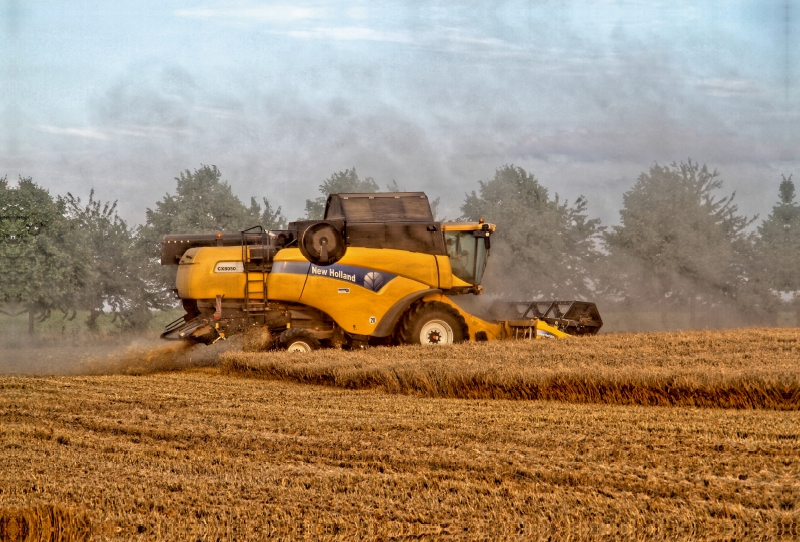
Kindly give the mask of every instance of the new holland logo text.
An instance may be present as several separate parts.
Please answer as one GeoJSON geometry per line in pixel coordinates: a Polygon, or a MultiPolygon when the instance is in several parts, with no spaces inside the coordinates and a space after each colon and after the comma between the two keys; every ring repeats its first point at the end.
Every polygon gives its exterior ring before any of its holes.
{"type": "Polygon", "coordinates": [[[315,276],[329,278],[343,281],[355,284],[373,292],[378,292],[388,284],[396,275],[353,266],[335,265],[325,267],[313,265],[311,265],[308,272],[310,276],[315,276]]]}
{"type": "Polygon", "coordinates": [[[311,274],[314,275],[324,276],[341,280],[343,280],[355,283],[357,282],[357,278],[355,274],[349,274],[334,268],[325,268],[314,266],[312,266],[311,270],[311,274]]]}

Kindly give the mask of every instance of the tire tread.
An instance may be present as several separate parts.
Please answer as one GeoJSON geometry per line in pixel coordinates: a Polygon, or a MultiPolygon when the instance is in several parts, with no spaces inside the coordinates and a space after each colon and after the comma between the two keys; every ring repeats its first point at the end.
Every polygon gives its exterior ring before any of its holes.
{"type": "Polygon", "coordinates": [[[469,340],[469,328],[464,318],[455,308],[448,304],[439,301],[427,302],[420,301],[412,305],[406,312],[401,319],[395,330],[395,342],[399,344],[418,344],[418,337],[414,337],[414,328],[419,319],[424,318],[427,313],[432,312],[444,312],[453,317],[461,329],[461,340],[453,342],[461,342],[469,340]]]}

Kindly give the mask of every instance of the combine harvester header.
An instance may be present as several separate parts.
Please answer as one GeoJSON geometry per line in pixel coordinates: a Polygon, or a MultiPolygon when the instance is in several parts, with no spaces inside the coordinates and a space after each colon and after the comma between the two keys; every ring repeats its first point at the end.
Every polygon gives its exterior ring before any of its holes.
{"type": "Polygon", "coordinates": [[[259,226],[237,233],[166,235],[162,243],[162,265],[177,265],[176,292],[187,314],[168,325],[161,337],[209,344],[248,330],[270,331],[276,347],[296,351],[308,351],[322,347],[358,348],[367,345],[418,344],[433,345],[467,341],[552,338],[597,333],[603,324],[595,304],[579,301],[495,302],[486,320],[466,312],[451,299],[455,296],[482,293],[481,283],[496,225],[483,222],[435,222],[427,196],[421,192],[399,193],[339,194],[329,195],[323,220],[291,222],[286,230],[265,231],[259,226]]]}

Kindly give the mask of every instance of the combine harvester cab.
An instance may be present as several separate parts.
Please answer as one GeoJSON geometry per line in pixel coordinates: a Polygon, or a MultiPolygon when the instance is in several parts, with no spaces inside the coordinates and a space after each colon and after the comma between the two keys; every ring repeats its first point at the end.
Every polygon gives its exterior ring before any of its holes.
{"type": "Polygon", "coordinates": [[[328,197],[324,220],[292,222],[286,230],[266,231],[259,226],[242,232],[165,236],[162,245],[162,265],[178,265],[175,292],[182,301],[185,315],[167,326],[161,338],[209,344],[240,332],[255,332],[272,337],[271,343],[280,348],[304,352],[325,346],[358,348],[366,345],[417,344],[448,344],[457,342],[569,336],[597,333],[602,324],[595,304],[583,302],[495,302],[489,319],[478,318],[453,303],[452,296],[482,293],[481,282],[489,254],[494,225],[483,222],[435,222],[425,193],[410,193],[335,194],[328,197]]]}

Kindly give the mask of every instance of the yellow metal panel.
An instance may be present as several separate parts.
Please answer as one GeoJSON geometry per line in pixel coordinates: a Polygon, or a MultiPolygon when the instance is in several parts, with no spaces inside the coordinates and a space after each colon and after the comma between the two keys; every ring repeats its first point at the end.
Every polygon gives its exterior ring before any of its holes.
{"type": "Polygon", "coordinates": [[[346,254],[335,266],[314,267],[317,273],[337,270],[339,266],[355,267],[368,271],[378,271],[396,276],[376,293],[351,281],[313,273],[302,277],[304,285],[300,284],[300,275],[289,273],[278,273],[278,262],[305,262],[298,249],[283,249],[276,255],[274,272],[270,274],[268,281],[268,294],[271,299],[298,301],[327,313],[346,331],[364,335],[372,334],[388,310],[401,298],[416,291],[439,287],[439,274],[435,255],[431,255],[391,249],[380,249],[357,247],[348,247],[346,254]],[[288,292],[295,292],[302,288],[302,294],[299,298],[289,299],[288,292]]]}
{"type": "Polygon", "coordinates": [[[178,269],[176,284],[180,298],[189,299],[212,299],[219,295],[229,298],[244,298],[245,277],[244,273],[214,273],[215,266],[221,262],[241,262],[242,251],[240,247],[200,247],[187,250],[181,259],[178,269]]]}
{"type": "Polygon", "coordinates": [[[435,256],[438,268],[439,278],[439,289],[449,289],[453,287],[454,276],[453,275],[449,256],[439,255],[435,256]]]}
{"type": "Polygon", "coordinates": [[[270,300],[297,302],[299,301],[307,279],[307,275],[310,265],[297,248],[289,248],[278,251],[274,258],[273,270],[274,272],[269,274],[267,282],[268,296],[270,300]],[[277,272],[280,268],[282,263],[291,263],[293,262],[298,264],[303,263],[307,264],[305,268],[298,266],[293,270],[297,271],[304,269],[303,273],[294,272],[290,273],[286,272],[277,272]]]}
{"type": "Polygon", "coordinates": [[[270,300],[296,302],[300,299],[307,278],[307,274],[269,273],[267,280],[267,284],[268,296],[270,300]]]}
{"type": "Polygon", "coordinates": [[[451,275],[451,288],[464,287],[473,287],[474,285],[470,283],[466,282],[454,275],[451,275]]]}
{"type": "Polygon", "coordinates": [[[469,231],[482,230],[483,226],[487,226],[489,231],[494,232],[496,229],[496,225],[490,223],[468,222],[447,222],[442,224],[443,231],[469,231]]]}
{"type": "MultiPolygon", "coordinates": [[[[187,250],[181,260],[178,270],[176,283],[179,297],[193,299],[214,299],[218,294],[228,299],[244,299],[245,279],[244,272],[232,273],[218,273],[214,271],[219,262],[242,262],[242,247],[201,247],[187,250]]],[[[301,274],[270,274],[267,278],[268,290],[270,299],[295,302],[299,300],[306,278],[307,269],[301,274]]],[[[250,273],[250,298],[255,299],[263,299],[263,273],[250,273]]],[[[275,260],[306,262],[297,249],[291,249],[278,253],[283,257],[275,260]]]]}
{"type": "Polygon", "coordinates": [[[287,248],[281,250],[277,252],[273,260],[273,261],[278,262],[280,261],[293,262],[307,261],[301,253],[299,249],[295,248],[287,248]]]}
{"type": "Polygon", "coordinates": [[[431,288],[439,288],[439,279],[435,256],[421,253],[390,249],[380,249],[357,247],[348,247],[345,255],[338,264],[365,268],[390,273],[425,284],[431,288]]]}
{"type": "Polygon", "coordinates": [[[348,332],[364,335],[372,334],[385,314],[398,300],[414,292],[428,289],[429,285],[398,276],[389,281],[378,293],[353,283],[324,276],[309,275],[300,302],[318,309],[330,315],[338,325],[348,332]]]}
{"type": "MultiPolygon", "coordinates": [[[[557,338],[563,338],[570,336],[557,328],[546,323],[546,322],[540,320],[536,322],[536,329],[544,331],[551,334],[557,338]]],[[[537,339],[543,338],[537,332],[537,339]]]]}
{"type": "MultiPolygon", "coordinates": [[[[421,299],[426,302],[437,301],[446,303],[454,307],[465,319],[468,325],[469,329],[470,340],[475,340],[476,333],[481,331],[485,332],[487,336],[487,340],[505,340],[514,338],[514,331],[508,324],[508,322],[488,322],[477,317],[467,312],[462,309],[446,296],[442,294],[430,294],[421,299]]],[[[557,338],[565,338],[570,336],[543,321],[531,319],[531,321],[536,329],[544,331],[552,335],[557,338]]],[[[537,334],[536,339],[545,338],[537,334]]]]}
{"type": "Polygon", "coordinates": [[[499,340],[507,337],[507,332],[502,324],[488,322],[466,312],[462,310],[460,312],[465,319],[469,327],[470,333],[470,340],[476,340],[476,333],[483,331],[487,336],[487,340],[499,340]]]}

